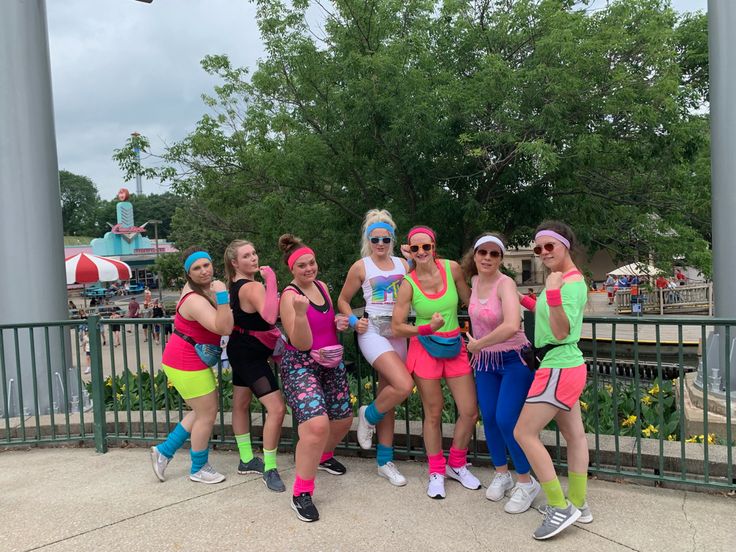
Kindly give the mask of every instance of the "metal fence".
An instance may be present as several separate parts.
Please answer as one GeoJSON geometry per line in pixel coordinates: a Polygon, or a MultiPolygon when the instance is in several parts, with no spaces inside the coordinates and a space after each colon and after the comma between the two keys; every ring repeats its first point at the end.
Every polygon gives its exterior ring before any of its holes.
{"type": "MultiPolygon", "coordinates": [[[[590,472],[599,475],[728,490],[735,490],[733,412],[730,387],[730,351],[725,351],[725,366],[720,367],[720,382],[699,386],[694,382],[699,361],[707,365],[707,356],[699,354],[699,343],[706,343],[711,326],[722,327],[728,345],[736,320],[706,318],[669,318],[585,317],[583,346],[590,376],[581,402],[590,450],[590,472]]],[[[98,451],[105,452],[110,444],[159,441],[180,418],[187,407],[160,369],[160,360],[171,326],[171,319],[102,319],[94,315],[87,319],[37,324],[0,325],[0,418],[0,446],[33,445],[92,441],[98,451]],[[88,357],[90,374],[85,374],[88,357]],[[88,339],[89,357],[85,350],[88,339]]],[[[424,458],[421,434],[421,401],[415,392],[396,412],[396,456],[424,458]]],[[[376,375],[359,353],[353,333],[343,335],[354,409],[370,401],[376,392],[376,375]]],[[[229,422],[232,393],[231,373],[225,361],[216,367],[220,391],[220,411],[211,442],[221,445],[236,445],[229,422]]],[[[565,468],[565,442],[553,423],[541,435],[558,467],[565,468]]],[[[469,454],[474,463],[490,462],[481,426],[477,426],[469,454]]],[[[280,447],[293,449],[298,435],[288,415],[280,447]]],[[[443,417],[445,438],[450,438],[456,410],[448,399],[443,417]]],[[[254,436],[258,437],[264,413],[256,400],[251,417],[254,436]]],[[[362,455],[352,437],[340,446],[362,455]]]]}

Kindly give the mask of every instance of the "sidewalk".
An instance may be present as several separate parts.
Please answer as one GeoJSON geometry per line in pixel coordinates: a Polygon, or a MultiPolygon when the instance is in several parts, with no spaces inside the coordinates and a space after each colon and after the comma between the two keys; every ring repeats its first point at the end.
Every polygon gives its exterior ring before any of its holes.
{"type": "MultiPolygon", "coordinates": [[[[309,524],[298,521],[289,505],[289,493],[278,494],[267,491],[258,475],[236,475],[237,453],[214,451],[210,457],[212,464],[229,477],[223,484],[207,486],[187,480],[189,462],[187,450],[180,453],[169,467],[167,482],[159,483],[151,469],[147,448],[112,449],[103,455],[87,449],[41,449],[0,451],[0,551],[180,551],[281,550],[373,552],[388,550],[465,551],[527,550],[562,551],[731,551],[736,541],[736,498],[593,480],[590,484],[590,503],[595,519],[591,525],[576,526],[548,542],[535,542],[530,535],[542,520],[535,510],[518,516],[505,515],[502,504],[486,501],[484,490],[469,491],[448,480],[446,500],[432,501],[425,495],[426,465],[416,462],[398,463],[410,483],[398,489],[376,476],[374,461],[352,457],[343,458],[349,473],[339,478],[319,471],[315,498],[322,520],[309,524]]],[[[280,470],[289,489],[294,479],[292,454],[279,455],[280,470]]],[[[476,468],[475,473],[487,484],[491,473],[488,468],[476,468]]]]}

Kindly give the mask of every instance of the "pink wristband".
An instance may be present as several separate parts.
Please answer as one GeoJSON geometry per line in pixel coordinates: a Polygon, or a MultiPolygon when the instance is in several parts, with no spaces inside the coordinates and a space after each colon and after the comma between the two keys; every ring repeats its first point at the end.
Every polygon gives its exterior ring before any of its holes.
{"type": "Polygon", "coordinates": [[[425,324],[417,327],[419,334],[424,336],[433,334],[434,333],[432,329],[430,324],[425,324]]]}
{"type": "Polygon", "coordinates": [[[546,290],[546,294],[547,302],[548,306],[555,307],[562,306],[562,298],[560,289],[556,289],[554,290],[546,290]]]}
{"type": "Polygon", "coordinates": [[[532,298],[528,296],[523,296],[520,300],[520,302],[521,306],[522,306],[528,310],[533,310],[535,309],[536,301],[532,298]]]}

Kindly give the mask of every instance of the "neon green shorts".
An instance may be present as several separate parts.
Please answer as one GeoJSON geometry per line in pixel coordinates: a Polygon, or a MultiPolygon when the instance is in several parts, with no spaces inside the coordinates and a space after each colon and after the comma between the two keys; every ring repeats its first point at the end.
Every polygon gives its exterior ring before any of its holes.
{"type": "Polygon", "coordinates": [[[180,370],[166,365],[162,365],[165,373],[169,381],[177,390],[185,400],[200,397],[208,394],[216,389],[217,385],[213,370],[209,368],[193,371],[180,370]]]}

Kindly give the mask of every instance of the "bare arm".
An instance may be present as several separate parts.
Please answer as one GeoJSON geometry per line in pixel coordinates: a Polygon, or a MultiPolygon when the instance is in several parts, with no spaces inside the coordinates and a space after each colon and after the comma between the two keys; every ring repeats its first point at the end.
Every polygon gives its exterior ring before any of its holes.
{"type": "Polygon", "coordinates": [[[247,312],[253,308],[268,324],[275,324],[278,317],[278,308],[277,285],[274,275],[272,281],[267,281],[266,286],[258,282],[247,283],[240,288],[239,294],[240,308],[247,312]]]}
{"type": "Polygon", "coordinates": [[[289,337],[290,342],[292,346],[299,350],[304,351],[311,349],[312,345],[312,336],[306,314],[309,303],[307,298],[300,295],[293,291],[283,290],[280,305],[280,311],[281,319],[284,329],[289,337]]]}
{"type": "MultiPolygon", "coordinates": [[[[181,306],[179,311],[186,319],[196,321],[208,330],[219,335],[231,335],[233,326],[233,316],[229,303],[218,305],[216,309],[212,307],[212,304],[199,294],[193,294],[181,306]]],[[[223,291],[227,288],[221,281],[214,281],[210,287],[213,292],[223,291]]]]}
{"type": "Polygon", "coordinates": [[[338,299],[337,304],[339,312],[348,316],[353,314],[350,302],[362,285],[365,277],[365,272],[362,260],[358,260],[350,268],[343,286],[338,299]]]}
{"type": "Polygon", "coordinates": [[[416,326],[407,323],[407,318],[410,311],[413,293],[413,289],[410,283],[406,279],[400,284],[398,295],[393,308],[392,319],[392,332],[395,337],[411,337],[419,335],[416,326]]]}
{"type": "Polygon", "coordinates": [[[471,293],[470,289],[466,282],[464,274],[460,265],[454,261],[449,261],[453,279],[462,305],[468,305],[471,293]]]}

